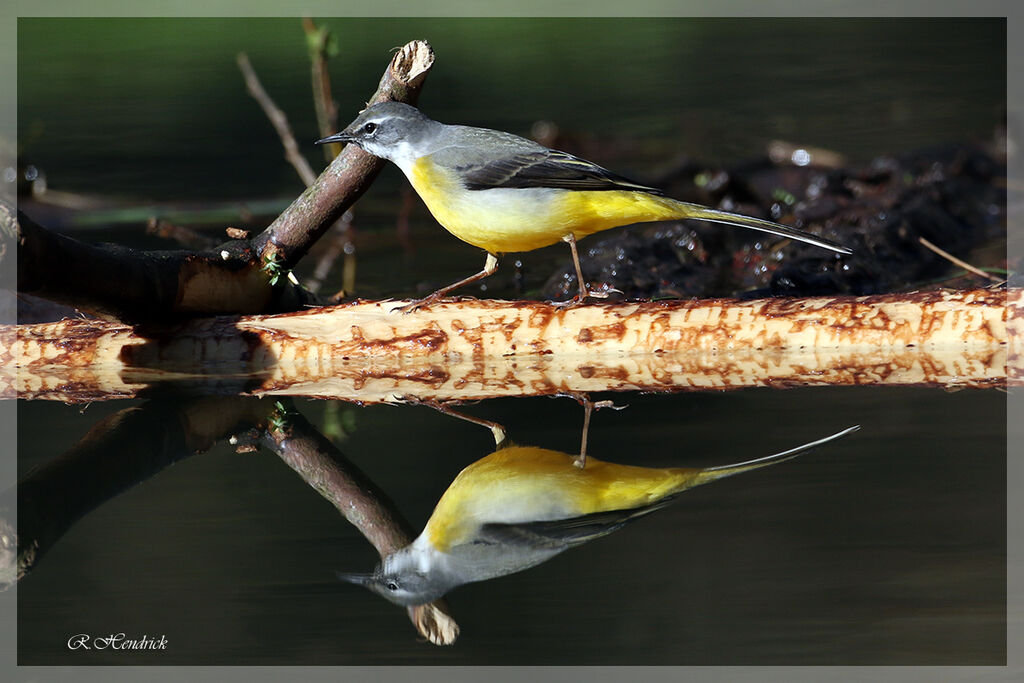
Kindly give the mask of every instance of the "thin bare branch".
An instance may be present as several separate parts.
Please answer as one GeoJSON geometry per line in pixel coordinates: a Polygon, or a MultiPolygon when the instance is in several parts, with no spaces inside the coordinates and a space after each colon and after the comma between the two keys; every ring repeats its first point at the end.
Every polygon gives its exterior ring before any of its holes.
{"type": "MultiPolygon", "coordinates": [[[[337,124],[338,112],[337,105],[332,96],[328,65],[329,47],[332,36],[328,27],[317,27],[311,18],[305,16],[302,21],[309,49],[311,64],[311,76],[314,104],[320,136],[325,137],[337,132],[337,124]]],[[[342,146],[336,142],[323,146],[323,153],[328,163],[340,153],[342,146]]]]}
{"type": "Polygon", "coordinates": [[[246,54],[239,53],[236,59],[246,84],[249,93],[259,104],[277,132],[285,149],[285,157],[292,165],[306,186],[310,186],[316,179],[316,175],[306,159],[302,156],[285,114],[273,101],[262,86],[246,54]]]}
{"type": "Polygon", "coordinates": [[[212,249],[219,244],[218,240],[187,227],[174,224],[166,220],[153,217],[147,222],[146,229],[147,233],[166,239],[173,240],[183,247],[198,250],[212,249]]]}
{"type": "MultiPolygon", "coordinates": [[[[331,94],[331,83],[328,66],[333,37],[330,30],[325,26],[318,27],[310,17],[303,17],[303,23],[310,55],[313,98],[320,136],[326,137],[338,131],[338,107],[331,94]]],[[[317,292],[330,268],[339,255],[344,255],[342,263],[342,295],[355,293],[356,259],[352,208],[346,211],[335,225],[337,236],[333,239],[328,252],[317,264],[315,286],[307,285],[310,291],[317,292]]],[[[322,146],[326,162],[330,162],[343,150],[340,143],[331,143],[322,146]]]]}

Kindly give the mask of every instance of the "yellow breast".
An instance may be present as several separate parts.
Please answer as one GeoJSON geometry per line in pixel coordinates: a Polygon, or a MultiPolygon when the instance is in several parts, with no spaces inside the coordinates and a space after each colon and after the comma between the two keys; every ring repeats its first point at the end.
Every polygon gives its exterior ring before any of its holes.
{"type": "Polygon", "coordinates": [[[455,172],[432,163],[430,156],[424,156],[414,162],[408,174],[411,183],[437,221],[459,239],[495,254],[528,251],[556,243],[571,234],[578,238],[617,226],[638,222],[671,219],[679,213],[671,200],[640,192],[622,191],[575,191],[551,188],[495,188],[483,190],[467,190],[455,172]]]}

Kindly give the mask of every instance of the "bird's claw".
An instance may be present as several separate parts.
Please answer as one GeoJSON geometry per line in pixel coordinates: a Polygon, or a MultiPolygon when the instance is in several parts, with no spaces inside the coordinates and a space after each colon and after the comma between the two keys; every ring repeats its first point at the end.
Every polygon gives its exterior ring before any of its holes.
{"type": "Polygon", "coordinates": [[[621,290],[610,287],[602,291],[593,290],[588,287],[585,294],[578,294],[567,300],[551,302],[551,305],[557,308],[572,308],[583,304],[588,299],[604,300],[615,294],[624,294],[621,290]]]}
{"type": "Polygon", "coordinates": [[[395,307],[391,309],[392,313],[397,312],[403,315],[407,315],[436,302],[438,300],[429,296],[422,299],[416,300],[404,305],[395,307]]]}

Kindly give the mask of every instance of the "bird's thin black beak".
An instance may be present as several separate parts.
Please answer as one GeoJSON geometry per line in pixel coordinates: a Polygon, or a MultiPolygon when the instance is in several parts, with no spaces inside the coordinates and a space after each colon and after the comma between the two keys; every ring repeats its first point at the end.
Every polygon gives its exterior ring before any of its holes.
{"type": "Polygon", "coordinates": [[[317,145],[321,144],[336,143],[346,143],[350,142],[354,139],[352,135],[343,131],[338,133],[328,136],[316,141],[317,145]]]}
{"type": "Polygon", "coordinates": [[[337,579],[358,585],[365,586],[371,581],[373,574],[350,573],[336,572],[337,579]]]}

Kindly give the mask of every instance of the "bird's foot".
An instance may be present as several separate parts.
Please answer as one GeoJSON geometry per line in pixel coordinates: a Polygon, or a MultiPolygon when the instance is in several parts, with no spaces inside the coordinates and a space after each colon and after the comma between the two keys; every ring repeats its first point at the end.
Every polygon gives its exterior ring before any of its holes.
{"type": "Polygon", "coordinates": [[[563,301],[554,301],[550,302],[550,305],[556,308],[569,309],[581,305],[586,299],[577,295],[570,299],[563,301]]]}
{"type": "Polygon", "coordinates": [[[428,306],[438,301],[443,297],[436,297],[431,295],[421,299],[415,300],[407,304],[393,308],[390,312],[397,312],[406,315],[428,306]]]}
{"type": "Polygon", "coordinates": [[[594,299],[601,300],[609,298],[612,294],[622,294],[622,291],[614,288],[608,288],[602,291],[593,290],[588,287],[585,293],[580,293],[565,301],[559,301],[551,302],[551,305],[558,308],[572,308],[584,304],[587,299],[594,299]]]}

